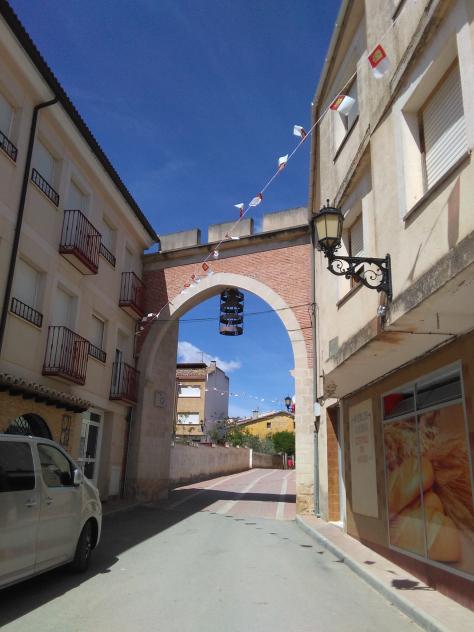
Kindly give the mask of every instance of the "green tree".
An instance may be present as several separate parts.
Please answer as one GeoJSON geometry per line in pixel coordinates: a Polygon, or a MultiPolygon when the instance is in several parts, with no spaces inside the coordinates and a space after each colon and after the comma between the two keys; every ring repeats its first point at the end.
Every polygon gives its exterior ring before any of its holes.
{"type": "Polygon", "coordinates": [[[293,455],[295,454],[295,433],[290,431],[281,431],[273,434],[272,439],[275,453],[285,453],[293,455]]]}

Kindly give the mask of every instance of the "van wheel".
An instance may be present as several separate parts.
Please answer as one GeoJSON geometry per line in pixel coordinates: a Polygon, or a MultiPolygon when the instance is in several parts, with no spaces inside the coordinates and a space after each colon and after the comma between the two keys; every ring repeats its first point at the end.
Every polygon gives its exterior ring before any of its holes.
{"type": "Polygon", "coordinates": [[[92,526],[90,521],[88,521],[83,528],[78,541],[74,558],[71,564],[71,569],[75,572],[84,572],[88,569],[90,561],[92,548],[92,526]]]}

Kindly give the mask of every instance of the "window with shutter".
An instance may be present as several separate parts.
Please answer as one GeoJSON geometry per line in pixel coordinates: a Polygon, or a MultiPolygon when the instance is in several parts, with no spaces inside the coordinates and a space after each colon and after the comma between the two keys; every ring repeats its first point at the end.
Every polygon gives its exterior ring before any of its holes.
{"type": "Polygon", "coordinates": [[[9,102],[0,94],[0,130],[6,137],[10,138],[13,116],[13,109],[9,102]]]}
{"type": "Polygon", "coordinates": [[[73,329],[74,303],[74,297],[70,295],[60,288],[57,288],[53,312],[53,325],[64,326],[73,329]]]}
{"type": "Polygon", "coordinates": [[[67,209],[72,210],[77,210],[84,211],[85,207],[85,196],[76,184],[72,180],[69,187],[67,209]]]}
{"type": "Polygon", "coordinates": [[[103,349],[104,337],[105,323],[100,319],[94,315],[92,315],[91,333],[90,342],[99,349],[103,349]]]}
{"type": "Polygon", "coordinates": [[[102,242],[108,250],[112,253],[114,253],[115,239],[115,231],[110,225],[104,217],[103,220],[101,233],[102,237],[102,242]]]}
{"type": "Polygon", "coordinates": [[[13,296],[31,308],[38,309],[39,305],[39,298],[40,282],[41,276],[39,272],[23,260],[19,258],[15,270],[15,279],[13,296]]]}
{"type": "Polygon", "coordinates": [[[430,189],[457,160],[462,157],[468,148],[459,69],[458,63],[448,71],[448,72],[421,110],[421,122],[425,159],[426,189],[430,189]]]}
{"type": "Polygon", "coordinates": [[[45,179],[48,184],[53,185],[54,183],[55,161],[52,155],[40,141],[37,141],[35,147],[35,153],[34,166],[41,176],[45,179]]]}
{"type": "Polygon", "coordinates": [[[363,227],[362,215],[360,215],[355,221],[352,225],[349,230],[349,252],[350,256],[358,257],[364,254],[363,227]]]}

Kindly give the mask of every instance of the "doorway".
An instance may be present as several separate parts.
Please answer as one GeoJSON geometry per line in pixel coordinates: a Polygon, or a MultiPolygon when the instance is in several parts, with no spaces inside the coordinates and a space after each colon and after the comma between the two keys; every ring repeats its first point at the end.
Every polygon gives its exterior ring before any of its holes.
{"type": "Polygon", "coordinates": [[[78,462],[85,476],[91,480],[95,484],[97,484],[99,465],[100,448],[102,433],[103,417],[101,413],[89,411],[84,414],[82,421],[78,462]]]}

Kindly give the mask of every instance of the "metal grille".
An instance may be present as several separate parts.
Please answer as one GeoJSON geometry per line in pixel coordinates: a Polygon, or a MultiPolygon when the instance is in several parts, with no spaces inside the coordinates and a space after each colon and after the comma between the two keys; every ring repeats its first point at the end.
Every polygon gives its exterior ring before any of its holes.
{"type": "Polygon", "coordinates": [[[110,399],[116,400],[114,399],[122,400],[134,403],[137,402],[138,396],[138,390],[139,372],[133,367],[123,362],[116,362],[113,364],[112,379],[110,394],[110,399]]]}
{"type": "Polygon", "coordinates": [[[99,251],[101,256],[109,263],[114,267],[115,267],[116,263],[116,259],[115,257],[107,248],[102,242],[100,245],[99,251]]]}
{"type": "Polygon", "coordinates": [[[12,160],[16,163],[17,155],[17,149],[13,143],[9,140],[7,136],[0,131],[0,147],[8,156],[12,160]]]}
{"type": "Polygon", "coordinates": [[[76,257],[95,274],[98,270],[99,258],[99,252],[101,235],[80,210],[65,210],[61,237],[61,241],[59,250],[61,254],[72,254],[76,257]]]}
{"type": "Polygon", "coordinates": [[[34,184],[56,205],[54,206],[59,206],[59,195],[35,168],[33,168],[32,171],[31,179],[34,184]]]}
{"type": "Polygon", "coordinates": [[[66,327],[60,326],[50,326],[49,329],[47,345],[43,370],[43,375],[56,375],[64,378],[79,384],[84,384],[86,379],[87,362],[90,343],[79,335],[66,327]]]}
{"type": "Polygon", "coordinates": [[[124,307],[131,307],[140,316],[142,316],[144,312],[144,284],[134,272],[122,272],[119,306],[124,307]]]}
{"type": "Polygon", "coordinates": [[[18,417],[10,423],[5,432],[5,434],[16,435],[21,435],[43,437],[43,438],[52,439],[52,436],[47,424],[38,414],[29,413],[18,417]]]}
{"type": "Polygon", "coordinates": [[[18,299],[14,297],[12,297],[10,309],[12,313],[37,326],[38,327],[42,327],[43,316],[40,312],[29,306],[18,299]]]}
{"type": "Polygon", "coordinates": [[[106,352],[91,343],[89,343],[89,356],[90,356],[96,359],[101,362],[105,363],[106,361],[106,352]]]}

